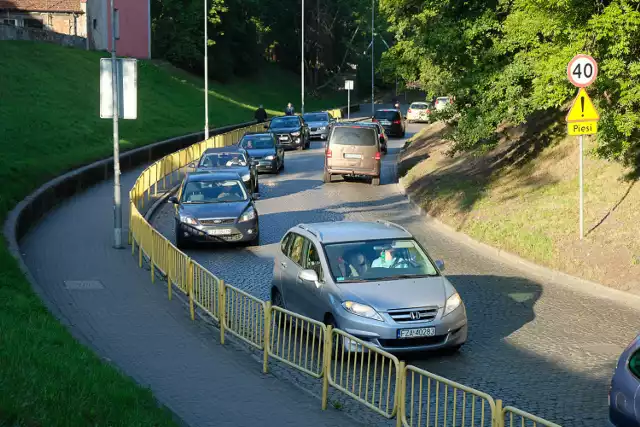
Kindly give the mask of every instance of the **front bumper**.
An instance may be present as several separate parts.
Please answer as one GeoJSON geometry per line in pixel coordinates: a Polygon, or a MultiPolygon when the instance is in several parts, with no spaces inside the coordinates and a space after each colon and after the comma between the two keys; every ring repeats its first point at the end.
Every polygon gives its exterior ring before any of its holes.
{"type": "Polygon", "coordinates": [[[348,333],[390,353],[418,352],[439,350],[463,345],[467,341],[468,327],[465,305],[461,306],[445,317],[429,322],[415,322],[399,323],[395,322],[387,315],[383,313],[386,322],[377,321],[354,315],[343,309],[337,309],[336,319],[340,328],[348,333]],[[399,329],[418,328],[422,327],[435,327],[435,336],[431,337],[409,338],[398,338],[399,329]]]}
{"type": "Polygon", "coordinates": [[[292,149],[297,148],[303,145],[303,140],[302,136],[297,136],[285,135],[279,134],[281,135],[277,135],[277,140],[280,145],[285,149],[292,149]]]}
{"type": "Polygon", "coordinates": [[[310,137],[313,139],[317,139],[326,140],[328,136],[328,131],[327,129],[321,130],[313,130],[313,127],[310,131],[310,137]]]}
{"type": "Polygon", "coordinates": [[[236,222],[228,224],[212,225],[206,225],[194,226],[182,223],[178,223],[176,232],[180,233],[182,239],[197,242],[218,242],[223,243],[246,242],[254,240],[259,233],[259,228],[258,217],[252,220],[240,223],[236,222]],[[210,234],[220,230],[224,230],[226,234],[210,234]]]}
{"type": "Polygon", "coordinates": [[[266,160],[260,159],[257,168],[258,172],[276,172],[278,169],[278,164],[277,159],[270,160],[266,160]]]}

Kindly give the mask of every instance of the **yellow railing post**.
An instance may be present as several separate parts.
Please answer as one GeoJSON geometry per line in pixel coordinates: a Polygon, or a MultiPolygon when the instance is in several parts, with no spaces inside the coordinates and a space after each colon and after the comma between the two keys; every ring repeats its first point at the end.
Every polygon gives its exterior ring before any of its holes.
{"type": "Polygon", "coordinates": [[[144,236],[142,236],[146,233],[139,231],[138,252],[139,269],[140,268],[142,268],[143,262],[143,248],[144,236]]]}
{"type": "Polygon", "coordinates": [[[220,338],[221,344],[225,344],[225,333],[226,311],[226,292],[224,280],[220,279],[219,281],[218,296],[218,303],[219,305],[218,310],[219,314],[220,338]]]}
{"type": "Polygon", "coordinates": [[[324,347],[324,362],[324,371],[322,381],[322,410],[326,410],[327,406],[328,396],[328,389],[329,385],[328,378],[330,371],[331,363],[332,341],[332,333],[333,329],[331,325],[328,325],[326,331],[324,347]]]}
{"type": "Polygon", "coordinates": [[[496,400],[495,401],[495,407],[494,414],[492,414],[493,420],[493,427],[503,427],[504,418],[503,409],[503,405],[502,400],[498,399],[496,400]]]}
{"type": "Polygon", "coordinates": [[[190,314],[192,321],[195,320],[195,316],[193,296],[193,262],[189,257],[188,262],[188,273],[187,282],[188,286],[187,286],[189,298],[190,314]]]}
{"type": "Polygon", "coordinates": [[[150,225],[150,232],[149,230],[150,240],[150,252],[149,256],[150,262],[150,268],[151,282],[155,284],[155,265],[154,261],[156,249],[155,246],[155,238],[153,229],[152,229],[150,225]]]}
{"type": "Polygon", "coordinates": [[[267,301],[264,305],[264,345],[263,368],[263,373],[268,373],[268,367],[269,349],[271,326],[271,302],[267,301]]]}
{"type": "Polygon", "coordinates": [[[396,423],[396,427],[402,427],[403,422],[402,419],[405,413],[406,382],[406,365],[404,361],[400,361],[397,375],[396,388],[396,400],[397,404],[396,415],[397,419],[396,423]]]}
{"type": "Polygon", "coordinates": [[[166,276],[167,274],[168,292],[168,299],[171,300],[172,298],[172,281],[171,276],[172,278],[174,264],[171,255],[173,253],[171,250],[171,245],[170,241],[166,240],[167,252],[167,269],[166,276]]]}

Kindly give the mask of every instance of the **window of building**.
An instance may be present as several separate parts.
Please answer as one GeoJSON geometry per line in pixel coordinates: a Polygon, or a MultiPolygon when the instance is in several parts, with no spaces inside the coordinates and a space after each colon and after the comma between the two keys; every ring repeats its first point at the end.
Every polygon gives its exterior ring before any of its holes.
{"type": "Polygon", "coordinates": [[[97,28],[97,19],[94,18],[92,22],[93,29],[96,30],[97,28]]]}
{"type": "Polygon", "coordinates": [[[15,19],[3,19],[3,24],[8,25],[17,26],[17,20],[15,19]]]}
{"type": "Polygon", "coordinates": [[[42,29],[44,26],[42,21],[38,19],[28,18],[27,18],[23,20],[23,26],[26,27],[33,28],[42,29]]]}

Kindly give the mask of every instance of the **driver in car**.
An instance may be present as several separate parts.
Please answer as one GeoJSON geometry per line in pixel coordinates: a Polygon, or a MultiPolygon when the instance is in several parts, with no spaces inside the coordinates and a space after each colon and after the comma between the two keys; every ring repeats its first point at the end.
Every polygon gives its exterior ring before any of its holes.
{"type": "Polygon", "coordinates": [[[372,262],[372,268],[409,268],[409,264],[405,258],[400,256],[399,250],[393,248],[389,248],[382,251],[380,257],[376,259],[372,262]]]}

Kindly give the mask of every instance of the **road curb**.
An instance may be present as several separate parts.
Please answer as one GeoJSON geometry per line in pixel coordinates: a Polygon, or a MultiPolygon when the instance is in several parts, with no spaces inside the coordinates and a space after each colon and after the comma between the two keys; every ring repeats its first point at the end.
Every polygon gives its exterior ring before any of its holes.
{"type": "Polygon", "coordinates": [[[510,252],[500,249],[478,241],[430,215],[417,203],[411,197],[399,180],[396,184],[398,191],[407,198],[412,207],[422,215],[426,222],[431,224],[449,238],[467,246],[483,255],[505,264],[543,280],[559,284],[565,287],[600,298],[604,298],[627,306],[640,311],[640,296],[627,292],[611,288],[601,284],[574,276],[536,264],[510,252]]]}

